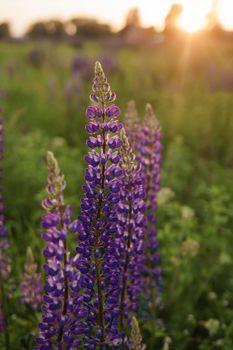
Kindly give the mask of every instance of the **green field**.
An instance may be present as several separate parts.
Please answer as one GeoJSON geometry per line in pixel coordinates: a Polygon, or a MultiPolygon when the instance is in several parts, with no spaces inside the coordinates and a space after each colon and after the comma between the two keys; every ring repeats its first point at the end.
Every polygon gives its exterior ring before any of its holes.
{"type": "MultiPolygon", "coordinates": [[[[83,157],[86,152],[85,110],[88,105],[95,60],[101,60],[102,53],[110,53],[116,67],[107,75],[113,91],[117,93],[117,104],[121,107],[123,119],[128,100],[134,99],[142,117],[146,102],[152,103],[162,127],[163,137],[162,189],[159,200],[158,219],[160,249],[162,257],[163,278],[162,307],[157,312],[157,322],[146,322],[140,325],[149,350],[197,350],[233,350],[233,171],[233,44],[229,41],[219,41],[212,39],[188,38],[181,42],[158,44],[152,47],[105,47],[95,42],[89,42],[77,48],[63,44],[39,43],[8,44],[0,43],[0,105],[4,110],[5,129],[4,178],[4,196],[6,211],[6,219],[11,245],[10,251],[12,262],[11,284],[12,294],[9,307],[10,319],[11,349],[32,349],[38,316],[32,309],[19,304],[19,293],[18,289],[25,258],[26,247],[30,245],[40,266],[43,264],[40,218],[43,212],[40,203],[45,194],[47,172],[46,163],[46,150],[54,151],[67,179],[66,200],[72,204],[74,218],[78,213],[85,166],[83,157]],[[91,71],[83,78],[72,75],[71,64],[73,57],[81,55],[92,61],[91,71]]],[[[0,348],[4,350],[2,339],[0,335],[0,348]]]]}

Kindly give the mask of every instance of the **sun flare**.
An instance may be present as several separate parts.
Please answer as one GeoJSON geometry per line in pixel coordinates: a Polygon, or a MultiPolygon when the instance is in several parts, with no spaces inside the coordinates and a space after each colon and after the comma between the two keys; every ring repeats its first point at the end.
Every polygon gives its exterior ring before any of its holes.
{"type": "Polygon", "coordinates": [[[200,30],[205,26],[206,22],[207,16],[211,8],[212,2],[210,1],[197,2],[195,3],[191,1],[184,1],[183,6],[183,11],[181,15],[178,23],[180,28],[188,32],[195,32],[200,30]]]}
{"type": "Polygon", "coordinates": [[[195,14],[188,14],[184,12],[179,21],[179,27],[184,30],[191,33],[201,30],[204,27],[205,23],[205,19],[200,16],[195,16],[195,14]]]}

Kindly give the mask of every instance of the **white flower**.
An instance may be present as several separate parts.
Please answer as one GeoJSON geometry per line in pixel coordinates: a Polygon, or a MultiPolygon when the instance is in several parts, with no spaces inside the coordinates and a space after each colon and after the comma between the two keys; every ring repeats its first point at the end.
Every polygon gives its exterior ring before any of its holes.
{"type": "Polygon", "coordinates": [[[175,194],[170,188],[164,187],[165,188],[160,188],[162,189],[158,192],[157,196],[157,200],[158,206],[161,206],[165,204],[171,199],[175,196],[175,194]]]}
{"type": "Polygon", "coordinates": [[[193,219],[195,215],[195,213],[193,209],[187,206],[183,206],[181,209],[181,214],[182,218],[184,221],[188,221],[193,219]]]}
{"type": "Polygon", "coordinates": [[[181,247],[181,251],[182,255],[186,256],[190,256],[193,257],[197,255],[199,248],[199,242],[191,238],[187,238],[187,239],[183,241],[181,247]]]}
{"type": "Polygon", "coordinates": [[[204,324],[205,328],[209,331],[210,335],[212,335],[216,334],[219,329],[220,325],[220,324],[219,320],[211,318],[204,322],[204,324]]]}

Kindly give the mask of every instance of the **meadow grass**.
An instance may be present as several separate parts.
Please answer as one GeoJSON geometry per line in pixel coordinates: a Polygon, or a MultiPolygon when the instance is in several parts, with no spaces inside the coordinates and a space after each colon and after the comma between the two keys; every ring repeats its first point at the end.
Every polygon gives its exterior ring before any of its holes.
{"type": "Polygon", "coordinates": [[[162,296],[164,307],[157,312],[158,324],[150,322],[140,325],[149,349],[162,349],[165,335],[172,338],[171,349],[183,350],[210,350],[215,349],[233,350],[233,278],[232,274],[233,260],[232,248],[233,206],[232,170],[233,160],[233,83],[228,79],[232,72],[233,47],[231,43],[209,40],[190,39],[185,42],[167,43],[148,48],[125,47],[108,49],[97,43],[88,43],[79,48],[61,44],[37,43],[0,45],[0,105],[4,108],[5,127],[4,192],[7,224],[10,232],[12,264],[12,280],[13,298],[10,308],[11,316],[12,349],[32,349],[37,315],[23,306],[18,307],[18,294],[16,286],[20,279],[27,246],[31,246],[39,264],[43,264],[40,219],[42,211],[40,205],[46,184],[46,150],[54,151],[67,180],[66,200],[74,206],[74,216],[78,212],[84,168],[83,156],[86,152],[85,113],[91,88],[91,79],[87,77],[81,80],[81,90],[76,92],[75,85],[70,98],[65,95],[65,84],[71,77],[71,61],[74,55],[82,55],[94,61],[109,49],[117,62],[117,68],[108,76],[112,89],[117,92],[119,105],[124,115],[127,100],[134,99],[142,116],[146,102],[151,102],[163,129],[163,160],[162,187],[170,189],[169,195],[163,190],[161,194],[161,204],[158,211],[159,238],[164,274],[164,283],[162,296]],[[42,58],[34,61],[29,54],[34,51],[39,52],[42,58]],[[22,331],[18,333],[19,325],[22,331]]]}

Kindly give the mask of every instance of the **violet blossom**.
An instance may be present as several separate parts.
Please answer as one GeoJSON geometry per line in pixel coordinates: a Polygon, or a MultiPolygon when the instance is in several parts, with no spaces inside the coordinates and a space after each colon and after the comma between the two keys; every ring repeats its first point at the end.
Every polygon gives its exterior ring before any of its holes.
{"type": "Polygon", "coordinates": [[[152,107],[149,103],[146,106],[143,127],[143,143],[141,155],[141,160],[145,175],[146,208],[145,214],[146,218],[145,239],[145,286],[148,292],[148,306],[154,311],[159,301],[159,292],[161,291],[162,283],[161,276],[162,270],[159,265],[160,259],[160,254],[158,250],[157,230],[156,225],[157,221],[156,217],[157,201],[157,194],[160,189],[160,166],[162,158],[161,155],[161,132],[159,124],[152,107]]]}
{"type": "Polygon", "coordinates": [[[47,188],[49,196],[43,201],[42,205],[46,212],[42,220],[42,225],[44,229],[42,236],[47,244],[43,252],[46,259],[44,266],[46,277],[44,288],[44,292],[42,310],[42,322],[39,323],[40,333],[36,339],[37,343],[36,349],[41,350],[46,350],[75,349],[76,344],[71,332],[73,319],[70,309],[72,309],[72,302],[69,295],[69,281],[72,280],[73,272],[67,248],[67,236],[69,229],[71,210],[71,206],[65,206],[63,195],[65,187],[65,182],[64,175],[61,171],[57,162],[52,152],[48,152],[47,156],[48,166],[48,186],[47,188]]]}
{"type": "Polygon", "coordinates": [[[161,152],[161,133],[158,121],[150,104],[147,103],[143,125],[140,124],[140,119],[134,101],[130,101],[125,116],[127,134],[131,146],[135,151],[137,161],[141,164],[144,175],[144,185],[146,201],[145,220],[146,218],[145,231],[145,258],[144,277],[145,293],[143,293],[144,298],[149,309],[156,308],[159,301],[159,293],[161,289],[161,275],[162,271],[160,267],[159,267],[160,255],[158,251],[158,245],[156,223],[157,194],[160,189],[160,174],[161,152]]]}
{"type": "Polygon", "coordinates": [[[122,172],[119,164],[121,157],[119,150],[123,143],[119,135],[122,125],[116,120],[121,110],[115,105],[107,105],[115,100],[116,95],[111,91],[110,86],[99,62],[95,66],[95,73],[90,100],[97,104],[88,107],[85,114],[89,119],[86,129],[90,135],[87,141],[90,152],[84,157],[88,165],[85,176],[84,195],[81,201],[81,215],[79,215],[76,230],[78,237],[77,257],[74,262],[80,276],[76,290],[77,296],[74,302],[76,306],[76,316],[79,320],[79,326],[77,330],[80,334],[84,348],[94,349],[98,346],[105,349],[110,345],[117,344],[121,339],[118,329],[118,325],[120,310],[119,304],[120,292],[121,267],[118,260],[118,243],[116,239],[117,231],[117,215],[116,206],[120,199],[120,193],[119,177],[122,172]]]}
{"type": "Polygon", "coordinates": [[[126,135],[123,135],[124,144],[121,149],[122,159],[120,163],[123,173],[121,177],[120,200],[117,206],[118,216],[118,234],[117,238],[120,242],[119,246],[120,255],[119,255],[122,268],[120,306],[121,313],[120,318],[120,325],[123,330],[127,329],[131,322],[132,316],[134,316],[138,307],[138,298],[143,289],[144,252],[144,235],[145,215],[144,217],[145,203],[144,178],[141,167],[138,163],[132,149],[129,145],[126,135]]]}

